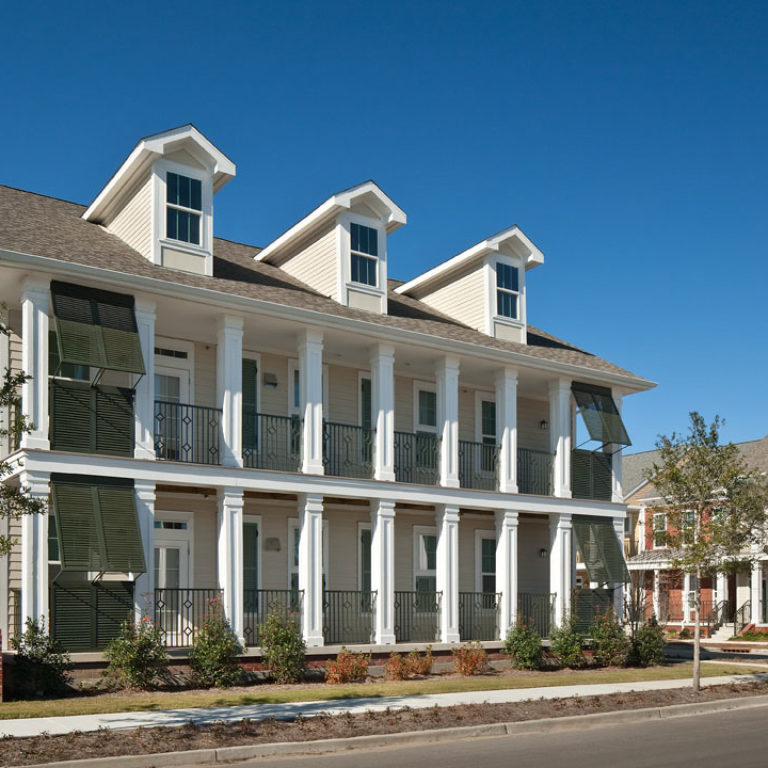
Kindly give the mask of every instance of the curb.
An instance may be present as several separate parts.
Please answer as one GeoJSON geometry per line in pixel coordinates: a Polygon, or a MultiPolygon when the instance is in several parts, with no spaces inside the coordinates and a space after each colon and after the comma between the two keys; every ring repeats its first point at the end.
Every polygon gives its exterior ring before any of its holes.
{"type": "Polygon", "coordinates": [[[563,717],[407,732],[299,742],[286,742],[173,752],[85,759],[30,765],[25,768],[148,768],[227,763],[233,761],[271,757],[327,754],[354,750],[448,741],[470,738],[481,738],[566,731],[592,726],[665,720],[718,712],[755,708],[768,705],[768,694],[707,702],[563,717]]]}

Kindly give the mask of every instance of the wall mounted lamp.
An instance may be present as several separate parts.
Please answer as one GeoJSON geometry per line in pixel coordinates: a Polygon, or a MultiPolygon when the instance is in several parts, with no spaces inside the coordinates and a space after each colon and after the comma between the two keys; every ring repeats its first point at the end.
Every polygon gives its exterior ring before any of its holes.
{"type": "Polygon", "coordinates": [[[544,431],[548,430],[548,421],[544,419],[540,421],[539,425],[541,430],[544,431]]]}
{"type": "Polygon", "coordinates": [[[548,550],[545,548],[541,548],[539,552],[539,557],[542,559],[547,559],[548,555],[548,550]]]}

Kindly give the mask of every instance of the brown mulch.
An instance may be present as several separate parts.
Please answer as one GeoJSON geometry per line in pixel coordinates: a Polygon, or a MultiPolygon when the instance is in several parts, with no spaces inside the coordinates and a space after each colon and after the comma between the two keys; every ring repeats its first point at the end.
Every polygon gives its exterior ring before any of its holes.
{"type": "Polygon", "coordinates": [[[65,760],[214,748],[261,743],[339,738],[491,723],[520,721],[716,700],[737,697],[768,694],[768,683],[745,683],[708,687],[697,693],[689,688],[627,693],[503,704],[463,705],[448,707],[336,716],[320,716],[292,721],[243,721],[235,723],[113,731],[79,732],[58,736],[45,735],[29,738],[5,738],[0,740],[0,766],[17,766],[65,760]]]}

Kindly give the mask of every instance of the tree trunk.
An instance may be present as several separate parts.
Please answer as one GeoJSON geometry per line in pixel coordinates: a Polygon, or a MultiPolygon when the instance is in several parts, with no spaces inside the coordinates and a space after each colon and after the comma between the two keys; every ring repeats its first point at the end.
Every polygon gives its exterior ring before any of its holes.
{"type": "Polygon", "coordinates": [[[700,612],[700,607],[701,571],[697,568],[696,575],[696,584],[694,608],[694,643],[693,666],[693,680],[692,685],[695,692],[701,689],[700,681],[701,641],[700,612]]]}

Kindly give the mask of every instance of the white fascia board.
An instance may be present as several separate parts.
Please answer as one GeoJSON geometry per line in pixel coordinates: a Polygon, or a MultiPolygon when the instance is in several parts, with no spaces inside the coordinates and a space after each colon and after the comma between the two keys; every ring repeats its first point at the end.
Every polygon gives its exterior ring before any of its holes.
{"type": "Polygon", "coordinates": [[[620,385],[628,392],[640,392],[654,388],[656,383],[637,377],[608,372],[601,372],[581,366],[545,359],[457,340],[447,339],[419,332],[358,319],[347,318],[301,307],[294,307],[205,288],[176,284],[163,280],[28,254],[0,250],[0,262],[23,266],[32,271],[65,276],[71,280],[74,275],[100,282],[108,289],[121,290],[131,289],[154,294],[161,299],[170,295],[208,304],[229,311],[258,312],[269,317],[295,321],[321,329],[335,329],[354,333],[374,341],[388,341],[420,346],[452,355],[465,355],[503,365],[549,372],[579,380],[591,379],[607,385],[620,385]]]}
{"type": "Polygon", "coordinates": [[[526,271],[543,263],[544,259],[543,254],[517,226],[513,226],[491,237],[486,239],[408,282],[396,288],[395,292],[402,294],[408,294],[416,290],[425,288],[434,283],[443,281],[452,274],[461,270],[468,264],[490,253],[498,252],[502,244],[510,242],[513,248],[519,252],[522,244],[522,256],[526,271]]]}

